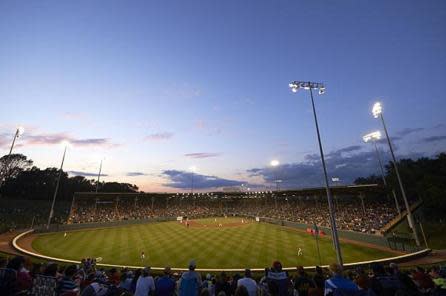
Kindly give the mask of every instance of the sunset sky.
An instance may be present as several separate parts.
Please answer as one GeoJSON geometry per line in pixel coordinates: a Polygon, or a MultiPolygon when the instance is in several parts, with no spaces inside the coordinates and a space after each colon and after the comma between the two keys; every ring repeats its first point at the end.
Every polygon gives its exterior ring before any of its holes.
{"type": "MultiPolygon", "coordinates": [[[[102,158],[104,179],[133,183],[146,191],[181,191],[190,187],[190,166],[196,166],[195,187],[209,191],[217,187],[245,184],[254,188],[270,187],[275,176],[283,180],[283,188],[322,186],[323,182],[309,92],[291,93],[287,84],[294,79],[326,83],[326,94],[315,97],[323,143],[327,157],[329,176],[340,178],[342,183],[349,184],[357,177],[379,172],[371,145],[362,143],[362,135],[381,128],[379,121],[371,116],[371,107],[376,100],[382,101],[385,117],[399,157],[431,156],[446,150],[446,2],[441,0],[423,1],[324,1],[252,0],[68,1],[2,1],[0,5],[0,154],[7,154],[17,125],[25,126],[25,133],[18,139],[14,152],[26,154],[40,168],[59,166],[63,150],[59,143],[64,139],[71,142],[64,169],[72,174],[95,176],[102,158]],[[276,168],[268,167],[273,158],[282,164],[276,168]]],[[[382,151],[388,159],[387,145],[380,144],[382,151]]]]}

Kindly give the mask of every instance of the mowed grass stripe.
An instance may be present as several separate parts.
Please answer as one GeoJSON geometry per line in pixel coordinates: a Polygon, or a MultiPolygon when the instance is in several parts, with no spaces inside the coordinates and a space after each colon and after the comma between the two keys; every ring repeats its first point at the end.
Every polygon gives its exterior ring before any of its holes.
{"type": "MultiPolygon", "coordinates": [[[[61,233],[41,234],[33,243],[33,247],[43,254],[52,256],[79,260],[84,257],[103,257],[105,263],[110,263],[122,265],[139,265],[185,267],[191,258],[196,259],[199,267],[204,268],[224,268],[265,267],[270,266],[273,260],[280,260],[284,266],[307,265],[318,264],[315,241],[312,235],[276,225],[263,223],[253,223],[232,227],[211,227],[220,223],[240,223],[241,218],[217,218],[217,222],[212,219],[198,220],[202,227],[197,226],[188,228],[177,222],[167,222],[68,232],[67,238],[61,233]],[[304,255],[298,258],[297,251],[299,247],[303,250],[304,255]],[[142,261],[140,257],[141,250],[146,253],[146,260],[142,261]]],[[[360,261],[391,256],[391,254],[375,249],[365,248],[361,246],[342,243],[345,262],[360,261]]],[[[335,256],[330,238],[320,238],[320,249],[323,264],[334,262],[335,256]]]]}

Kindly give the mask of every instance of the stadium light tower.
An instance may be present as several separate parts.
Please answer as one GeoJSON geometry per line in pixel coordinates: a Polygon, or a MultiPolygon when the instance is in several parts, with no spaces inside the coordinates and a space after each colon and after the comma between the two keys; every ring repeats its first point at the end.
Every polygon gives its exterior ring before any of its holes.
{"type": "Polygon", "coordinates": [[[18,126],[14,135],[12,143],[10,148],[9,155],[11,155],[15,144],[16,139],[21,136],[24,132],[24,128],[20,126],[19,127],[18,126]]]}
{"type": "Polygon", "coordinates": [[[197,170],[196,166],[191,166],[189,169],[189,170],[191,173],[191,194],[193,194],[194,184],[194,176],[197,170]]]}
{"type": "Polygon", "coordinates": [[[411,209],[407,199],[405,191],[399,172],[396,160],[391,142],[386,126],[384,119],[382,110],[382,106],[380,102],[376,102],[372,109],[372,113],[375,118],[380,118],[383,125],[383,127],[389,147],[391,154],[395,171],[399,185],[405,205],[407,211],[407,215],[410,228],[413,230],[415,241],[417,246],[420,246],[420,242],[414,221],[411,209]]]}
{"type": "Polygon", "coordinates": [[[336,225],[335,215],[331,190],[329,186],[329,181],[324,156],[319,129],[316,111],[314,102],[313,93],[313,89],[317,89],[320,95],[325,94],[325,87],[323,83],[313,82],[295,81],[288,84],[294,94],[300,89],[309,90],[316,129],[319,147],[321,160],[323,168],[327,199],[328,199],[330,221],[333,243],[335,248],[337,259],[338,264],[343,265],[342,254],[336,225]]]}
{"type": "Polygon", "coordinates": [[[96,189],[96,193],[98,193],[98,190],[100,179],[102,168],[103,159],[101,159],[100,164],[98,175],[97,180],[96,189]]]}
{"type": "Polygon", "coordinates": [[[60,168],[58,178],[56,183],[56,187],[54,193],[50,211],[46,228],[49,229],[51,221],[51,220],[53,217],[54,211],[54,207],[58,191],[61,177],[63,170],[63,166],[66,154],[67,149],[70,145],[71,144],[67,141],[64,141],[61,143],[64,148],[64,150],[60,168]]]}
{"type": "Polygon", "coordinates": [[[278,168],[277,168],[280,164],[281,163],[277,160],[272,160],[270,163],[271,166],[273,167],[275,180],[276,186],[276,191],[279,191],[279,183],[277,171],[278,168]]]}
{"type": "MultiPolygon", "coordinates": [[[[381,139],[381,135],[380,131],[377,131],[370,133],[363,136],[363,139],[365,143],[372,142],[374,146],[376,154],[379,164],[382,178],[384,186],[387,188],[388,187],[386,179],[382,160],[379,151],[377,147],[377,143],[376,142],[381,139]]],[[[399,215],[401,215],[401,211],[397,197],[394,189],[392,187],[392,194],[394,198],[396,208],[399,215]]]]}

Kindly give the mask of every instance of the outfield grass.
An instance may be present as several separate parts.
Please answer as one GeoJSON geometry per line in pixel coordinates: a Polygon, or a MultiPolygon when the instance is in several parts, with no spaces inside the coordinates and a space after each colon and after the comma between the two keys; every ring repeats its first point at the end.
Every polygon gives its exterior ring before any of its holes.
{"type": "MultiPolygon", "coordinates": [[[[263,268],[271,265],[273,260],[280,260],[284,266],[309,265],[318,264],[315,240],[311,235],[288,228],[270,224],[252,222],[248,224],[236,225],[225,227],[225,224],[242,222],[240,218],[218,218],[217,222],[213,218],[197,220],[196,226],[187,228],[178,222],[166,222],[68,232],[66,238],[62,232],[39,235],[32,243],[33,248],[42,254],[61,258],[77,260],[87,257],[103,257],[102,263],[125,265],[139,265],[185,267],[191,258],[197,259],[198,268],[263,268]],[[142,261],[140,256],[141,251],[145,251],[146,259],[142,261]],[[302,248],[303,256],[297,257],[298,248],[302,248]],[[223,227],[218,227],[218,223],[223,223],[223,227]]],[[[394,256],[394,254],[379,250],[356,245],[342,243],[344,262],[354,262],[394,256]]],[[[325,237],[320,239],[320,251],[323,264],[328,264],[336,261],[331,240],[325,237]]]]}

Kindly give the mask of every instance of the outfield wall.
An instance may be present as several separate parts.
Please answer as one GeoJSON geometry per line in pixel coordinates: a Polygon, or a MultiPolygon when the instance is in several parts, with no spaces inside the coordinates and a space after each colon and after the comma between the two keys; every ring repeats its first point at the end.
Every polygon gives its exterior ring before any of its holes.
{"type": "Polygon", "coordinates": [[[120,226],[133,225],[161,222],[176,221],[176,217],[159,217],[155,218],[151,218],[135,220],[126,220],[106,222],[83,223],[75,224],[51,224],[48,230],[45,225],[41,225],[34,230],[41,233],[46,232],[52,232],[71,231],[84,229],[95,228],[107,228],[120,226]]]}
{"type": "MultiPolygon", "coordinates": [[[[338,230],[339,238],[345,239],[359,241],[381,246],[388,247],[387,239],[383,236],[363,233],[357,232],[352,231],[338,230]]],[[[279,225],[304,230],[308,228],[313,228],[313,226],[311,225],[287,221],[264,217],[260,217],[260,221],[263,222],[279,225]]],[[[324,231],[326,234],[331,236],[331,229],[326,227],[318,227],[319,229],[324,231]]]]}

